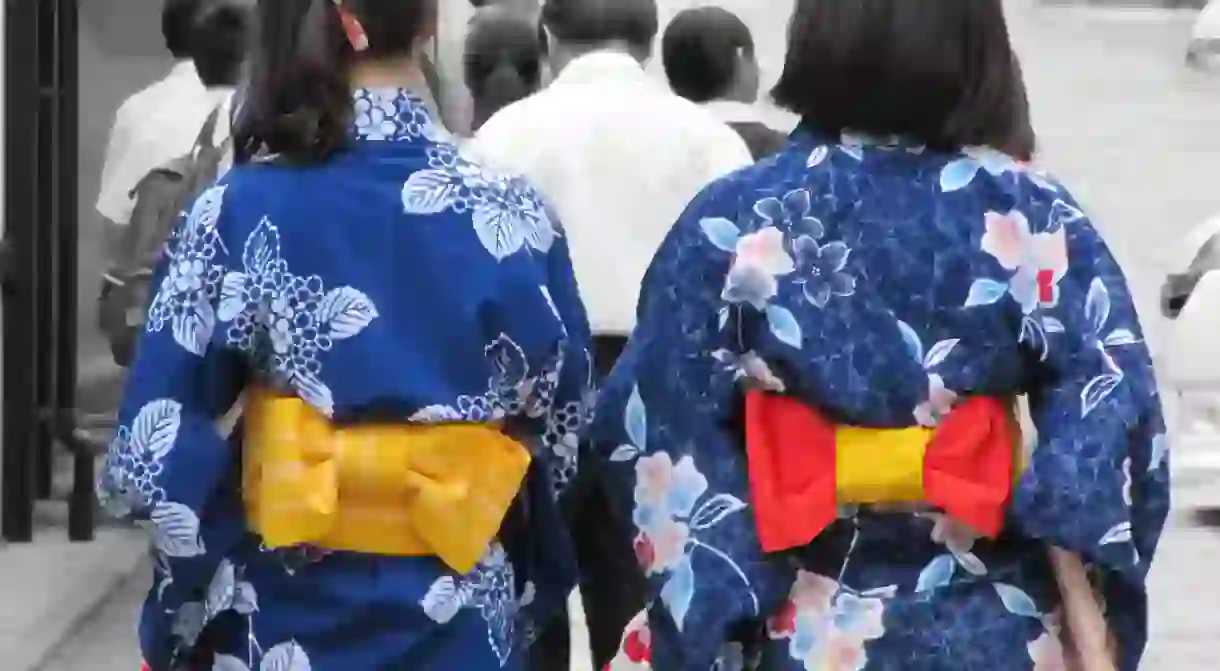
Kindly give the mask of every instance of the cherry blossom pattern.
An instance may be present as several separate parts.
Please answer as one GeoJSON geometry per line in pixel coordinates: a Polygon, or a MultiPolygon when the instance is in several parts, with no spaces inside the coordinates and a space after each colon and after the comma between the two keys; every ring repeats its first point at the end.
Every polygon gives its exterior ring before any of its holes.
{"type": "Polygon", "coordinates": [[[1047,334],[1064,332],[1063,324],[1056,318],[1041,313],[1040,309],[1058,305],[1060,281],[1066,276],[1068,265],[1066,225],[1084,218],[1079,209],[1057,200],[1052,206],[1044,231],[1033,233],[1025,215],[1016,209],[1008,213],[988,212],[984,216],[986,229],[981,242],[982,251],[993,257],[1004,270],[1011,273],[1006,282],[985,278],[976,279],[969,289],[965,307],[994,304],[1006,295],[1010,296],[1020,305],[1023,315],[1020,339],[1041,349],[1043,360],[1050,354],[1047,334]]]}
{"type": "Polygon", "coordinates": [[[212,337],[216,324],[215,301],[220,290],[223,266],[217,259],[217,253],[227,253],[216,226],[224,204],[225,186],[216,186],[205,191],[198,197],[185,221],[175,232],[172,240],[167,246],[167,269],[151,301],[145,327],[148,332],[159,332],[168,326],[172,331],[174,339],[183,349],[197,356],[203,356],[212,337]]]}
{"type": "Polygon", "coordinates": [[[475,232],[486,250],[499,261],[526,248],[547,253],[559,233],[550,213],[535,190],[522,178],[495,173],[465,158],[456,148],[443,145],[428,150],[429,168],[413,172],[402,188],[402,203],[406,214],[427,215],[450,211],[460,214],[470,212],[475,232]]]}
{"type": "Polygon", "coordinates": [[[946,339],[938,342],[925,352],[921,338],[911,326],[902,320],[896,320],[905,346],[912,357],[927,371],[928,381],[928,397],[915,408],[914,417],[921,426],[935,428],[956,403],[957,394],[946,388],[943,378],[932,371],[947,359],[959,343],[960,339],[946,339]]]}
{"type": "Polygon", "coordinates": [[[885,633],[884,623],[885,599],[894,596],[895,588],[889,587],[858,593],[825,576],[799,569],[786,603],[766,623],[767,636],[774,641],[788,641],[789,657],[803,664],[804,668],[822,671],[860,671],[867,666],[866,642],[881,638],[885,633]]]}
{"type": "Polygon", "coordinates": [[[279,230],[268,218],[264,217],[246,239],[241,259],[242,269],[225,273],[218,315],[220,322],[229,324],[227,339],[231,345],[246,350],[259,348],[265,338],[268,351],[256,352],[255,360],[263,363],[272,378],[287,385],[306,402],[328,417],[334,412],[332,391],[321,379],[321,356],[332,349],[335,343],[357,336],[379,315],[373,301],[360,290],[347,286],[325,291],[321,277],[294,275],[282,257],[279,230]]]}
{"type": "Polygon", "coordinates": [[[972,528],[943,513],[921,513],[920,517],[930,520],[932,524],[930,535],[932,541],[945,547],[948,552],[934,557],[921,572],[917,580],[916,593],[928,592],[947,586],[951,583],[958,566],[971,575],[982,576],[987,574],[987,568],[973,552],[973,547],[979,536],[972,528]]]}
{"type": "Polygon", "coordinates": [[[506,665],[517,643],[516,625],[521,609],[527,607],[534,600],[533,585],[527,581],[523,595],[517,596],[514,569],[503,547],[498,543],[493,543],[475,568],[465,576],[445,575],[435,580],[419,603],[427,617],[439,624],[448,624],[464,609],[478,610],[487,624],[489,645],[499,661],[501,667],[506,665]]]}
{"type": "Polygon", "coordinates": [[[991,584],[1008,613],[1018,616],[1039,620],[1043,626],[1043,632],[1027,644],[1027,650],[1036,671],[1064,671],[1067,667],[1061,640],[1061,623],[1058,611],[1042,614],[1032,598],[1021,589],[1008,583],[996,582],[991,584]]]}
{"type": "Polygon", "coordinates": [[[629,442],[618,447],[610,456],[611,463],[634,464],[635,477],[633,521],[638,532],[633,544],[637,559],[647,575],[665,577],[660,596],[681,632],[698,583],[691,560],[693,551],[700,549],[714,556],[729,566],[750,591],[756,613],[759,607],[758,599],[748,578],[735,561],[722,551],[698,538],[699,532],[713,528],[729,517],[745,509],[747,504],[735,496],[724,493],[708,496],[708,482],[690,455],[683,455],[675,462],[668,452],[658,450],[650,454],[647,450],[647,414],[638,389],[634,387],[625,409],[624,426],[629,442]]]}
{"type": "MultiPolygon", "coordinates": [[[[791,311],[781,305],[769,303],[778,293],[778,278],[793,273],[796,263],[786,250],[783,233],[776,226],[765,226],[751,233],[744,233],[730,220],[717,217],[701,219],[700,226],[705,236],[714,246],[733,255],[732,261],[721,296],[728,304],[745,304],[765,313],[771,333],[781,342],[798,350],[802,345],[802,333],[800,325],[791,311]]],[[[723,329],[729,319],[729,306],[720,311],[720,324],[723,329]]]]}

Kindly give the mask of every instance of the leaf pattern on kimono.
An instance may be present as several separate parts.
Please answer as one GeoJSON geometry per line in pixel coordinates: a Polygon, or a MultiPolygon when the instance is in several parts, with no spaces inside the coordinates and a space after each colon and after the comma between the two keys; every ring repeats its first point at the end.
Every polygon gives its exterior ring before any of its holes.
{"type": "Polygon", "coordinates": [[[189,558],[204,555],[205,549],[200,535],[200,522],[195,512],[183,504],[171,502],[156,504],[151,514],[155,546],[161,552],[172,558],[189,558]]]}
{"type": "Polygon", "coordinates": [[[686,555],[671,571],[660,593],[660,598],[670,613],[678,630],[683,631],[686,617],[691,605],[695,590],[695,576],[689,555],[686,555]]]}
{"type": "Polygon", "coordinates": [[[1124,521],[1116,524],[1106,532],[1098,542],[1098,546],[1120,543],[1126,543],[1132,541],[1132,525],[1130,521],[1124,521]]]}
{"type": "Polygon", "coordinates": [[[638,387],[632,389],[632,393],[627,402],[625,413],[625,428],[628,438],[641,452],[646,449],[647,431],[647,419],[645,406],[640,395],[638,387]]]}
{"type": "Polygon", "coordinates": [[[445,624],[451,621],[465,605],[463,596],[456,582],[452,576],[443,576],[433,583],[421,601],[421,607],[426,615],[436,623],[445,624]]]}
{"type": "Polygon", "coordinates": [[[260,664],[260,671],[312,671],[310,660],[304,649],[294,641],[277,644],[264,656],[260,664]]]}
{"type": "Polygon", "coordinates": [[[726,218],[716,217],[712,218],[706,218],[700,221],[700,226],[708,240],[715,246],[723,251],[731,253],[735,251],[737,242],[741,235],[741,231],[736,224],[726,218]]]}
{"type": "Polygon", "coordinates": [[[445,211],[456,202],[461,182],[454,174],[447,170],[437,169],[415,171],[407,180],[402,188],[402,202],[404,211],[408,214],[436,214],[445,211]]]}
{"type": "Polygon", "coordinates": [[[322,298],[317,310],[317,322],[319,326],[325,326],[328,330],[328,335],[334,340],[343,340],[357,335],[379,315],[373,301],[364,293],[351,287],[340,287],[330,291],[322,298]]]}
{"type": "Polygon", "coordinates": [[[916,585],[916,592],[928,592],[949,585],[953,577],[957,563],[951,554],[937,555],[920,573],[916,585]]]}
{"type": "Polygon", "coordinates": [[[796,349],[802,349],[802,330],[800,324],[791,311],[784,307],[775,304],[771,304],[766,306],[766,316],[771,333],[776,339],[785,344],[796,349]]]}
{"type": "Polygon", "coordinates": [[[182,404],[172,399],[158,399],[148,403],[141,408],[132,424],[131,431],[131,447],[137,454],[144,454],[156,461],[164,459],[174,447],[181,424],[182,404]]]}
{"type": "Polygon", "coordinates": [[[731,514],[745,509],[747,504],[735,496],[728,494],[718,494],[707,499],[692,515],[690,521],[690,529],[695,530],[702,530],[710,528],[716,525],[731,514]]]}
{"type": "Polygon", "coordinates": [[[998,582],[991,584],[1008,612],[1020,616],[1034,618],[1040,618],[1041,614],[1032,598],[1018,587],[1005,583],[998,582]]]}

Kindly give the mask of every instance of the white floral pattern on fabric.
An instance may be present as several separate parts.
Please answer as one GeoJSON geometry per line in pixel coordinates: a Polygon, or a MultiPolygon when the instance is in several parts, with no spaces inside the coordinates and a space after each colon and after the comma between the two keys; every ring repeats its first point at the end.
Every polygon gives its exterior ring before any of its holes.
{"type": "Polygon", "coordinates": [[[242,270],[228,272],[224,277],[218,318],[229,325],[226,335],[229,345],[244,351],[252,351],[264,337],[270,348],[261,359],[275,379],[286,383],[304,400],[328,417],[333,414],[334,402],[330,389],[321,379],[320,355],[330,351],[336,342],[356,336],[379,316],[371,298],[353,287],[341,287],[326,291],[321,277],[294,275],[281,257],[280,238],[277,226],[264,217],[247,238],[242,255],[242,270]]]}
{"type": "Polygon", "coordinates": [[[449,624],[463,609],[477,609],[487,623],[489,645],[498,658],[501,667],[506,665],[517,643],[516,627],[520,610],[533,601],[529,583],[524,593],[517,597],[514,570],[503,547],[498,543],[493,543],[474,570],[465,576],[443,576],[435,581],[419,603],[426,615],[438,624],[449,624]]]}
{"type": "Polygon", "coordinates": [[[175,341],[193,355],[202,356],[211,340],[216,323],[214,306],[219,290],[224,267],[215,261],[218,252],[226,252],[216,225],[222,208],[226,186],[218,186],[207,190],[197,199],[185,222],[175,231],[173,240],[167,248],[168,269],[151,301],[145,328],[150,332],[160,332],[167,326],[171,328],[175,341]]]}
{"type": "Polygon", "coordinates": [[[403,187],[402,196],[404,211],[409,214],[427,215],[450,211],[460,214],[470,212],[476,234],[487,251],[500,261],[526,247],[546,254],[559,234],[549,213],[535,190],[521,178],[495,173],[463,157],[455,146],[442,144],[428,149],[429,168],[412,173],[403,187]]]}
{"type": "Polygon", "coordinates": [[[914,360],[928,372],[928,398],[915,407],[913,415],[920,426],[931,428],[937,427],[943,417],[951,411],[957,400],[957,393],[946,388],[943,377],[933,371],[936,367],[945,362],[961,340],[956,338],[941,340],[925,351],[923,341],[913,327],[901,320],[896,321],[905,347],[914,360]]]}
{"type": "Polygon", "coordinates": [[[398,89],[359,89],[353,92],[355,134],[360,139],[370,141],[409,141],[423,139],[441,142],[445,134],[432,120],[425,110],[423,102],[398,89]]]}

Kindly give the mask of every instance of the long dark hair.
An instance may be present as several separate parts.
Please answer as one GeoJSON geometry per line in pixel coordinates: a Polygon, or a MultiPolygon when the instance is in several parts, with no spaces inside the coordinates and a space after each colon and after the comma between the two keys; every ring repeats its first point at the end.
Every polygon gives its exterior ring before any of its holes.
{"type": "Polygon", "coordinates": [[[483,9],[472,23],[465,44],[463,62],[464,80],[471,93],[474,108],[472,128],[476,131],[489,118],[502,108],[535,92],[541,87],[541,72],[544,44],[539,39],[537,24],[505,10],[483,9]]]}
{"type": "Polygon", "coordinates": [[[344,31],[339,12],[333,0],[279,0],[259,3],[258,38],[255,46],[250,71],[249,87],[234,135],[235,145],[244,153],[266,152],[293,162],[314,162],[323,160],[346,143],[352,110],[350,70],[359,59],[373,60],[410,54],[416,41],[435,26],[437,0],[345,0],[343,7],[359,20],[368,38],[368,49],[357,54],[344,31]]]}

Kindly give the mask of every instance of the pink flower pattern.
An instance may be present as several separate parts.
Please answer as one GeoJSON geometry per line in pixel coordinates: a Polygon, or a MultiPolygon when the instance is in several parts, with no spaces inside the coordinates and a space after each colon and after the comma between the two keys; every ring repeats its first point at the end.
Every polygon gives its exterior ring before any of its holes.
{"type": "Polygon", "coordinates": [[[767,620],[767,634],[773,640],[788,640],[790,658],[802,662],[806,671],[861,671],[867,665],[866,642],[881,638],[885,633],[883,620],[885,607],[882,598],[855,594],[831,578],[802,570],[798,574],[788,600],[778,612],[767,620]]]}

